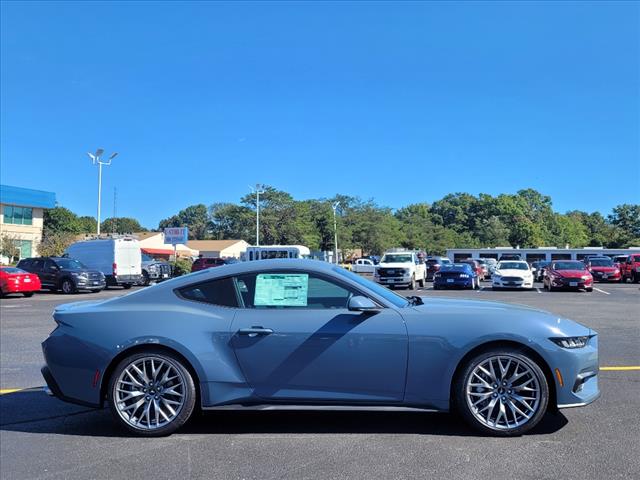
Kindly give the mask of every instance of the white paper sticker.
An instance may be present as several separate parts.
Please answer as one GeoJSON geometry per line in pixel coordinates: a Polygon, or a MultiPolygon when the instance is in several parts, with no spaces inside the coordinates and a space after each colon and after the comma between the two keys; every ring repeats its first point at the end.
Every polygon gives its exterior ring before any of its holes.
{"type": "Polygon", "coordinates": [[[308,284],[309,278],[308,274],[258,274],[256,280],[254,306],[307,306],[308,284]]]}

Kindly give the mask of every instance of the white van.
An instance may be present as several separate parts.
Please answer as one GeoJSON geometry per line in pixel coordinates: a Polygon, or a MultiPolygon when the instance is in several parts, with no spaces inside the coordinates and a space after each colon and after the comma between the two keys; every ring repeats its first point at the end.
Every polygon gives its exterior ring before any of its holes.
{"type": "Polygon", "coordinates": [[[74,243],[66,249],[65,255],[78,260],[90,268],[100,271],[105,275],[107,286],[123,286],[126,290],[134,284],[142,280],[141,258],[141,249],[137,240],[130,237],[111,237],[87,240],[74,243]]]}

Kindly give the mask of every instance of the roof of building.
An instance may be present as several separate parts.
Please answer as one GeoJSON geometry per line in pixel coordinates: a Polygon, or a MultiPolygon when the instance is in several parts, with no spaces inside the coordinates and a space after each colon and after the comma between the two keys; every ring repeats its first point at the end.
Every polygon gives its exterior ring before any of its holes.
{"type": "Polygon", "coordinates": [[[190,248],[202,251],[221,251],[238,243],[242,242],[246,244],[245,240],[231,239],[226,240],[192,240],[188,241],[187,246],[190,248]]]}
{"type": "Polygon", "coordinates": [[[30,189],[19,187],[4,185],[0,185],[0,203],[21,206],[45,208],[54,208],[56,205],[56,200],[55,193],[51,192],[30,189]]]}

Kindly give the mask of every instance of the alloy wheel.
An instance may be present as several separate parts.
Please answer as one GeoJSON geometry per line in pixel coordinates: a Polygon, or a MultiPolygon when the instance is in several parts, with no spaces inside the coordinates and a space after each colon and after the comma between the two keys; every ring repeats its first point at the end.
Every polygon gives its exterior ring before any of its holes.
{"type": "Polygon", "coordinates": [[[185,403],[186,390],[185,385],[186,381],[180,369],[167,359],[153,356],[145,356],[134,360],[122,370],[113,387],[113,397],[118,415],[129,425],[137,429],[146,430],[154,430],[167,426],[179,415],[185,403]]]}
{"type": "Polygon", "coordinates": [[[530,421],[538,411],[541,401],[541,386],[537,375],[530,365],[518,358],[507,355],[500,355],[486,358],[476,366],[468,377],[465,388],[465,395],[467,404],[474,417],[484,425],[494,430],[510,430],[520,427],[530,421]]]}

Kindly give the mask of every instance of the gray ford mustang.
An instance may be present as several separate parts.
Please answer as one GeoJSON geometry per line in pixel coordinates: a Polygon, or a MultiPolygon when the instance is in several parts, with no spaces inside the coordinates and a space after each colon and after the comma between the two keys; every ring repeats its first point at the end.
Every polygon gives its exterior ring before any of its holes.
{"type": "Polygon", "coordinates": [[[57,327],[43,343],[45,362],[42,372],[51,393],[63,400],[100,408],[106,400],[117,422],[135,434],[149,436],[167,435],[186,423],[198,404],[202,409],[252,408],[256,409],[303,408],[421,409],[427,411],[457,411],[474,427],[490,435],[519,435],[535,426],[548,409],[587,405],[599,396],[597,333],[571,320],[527,307],[492,302],[403,297],[342,268],[313,260],[269,260],[234,264],[193,273],[117,298],[60,305],[53,314],[57,327]]]}

